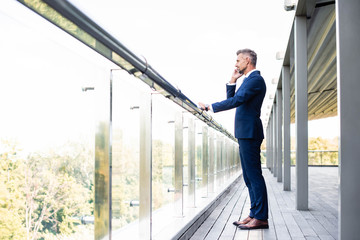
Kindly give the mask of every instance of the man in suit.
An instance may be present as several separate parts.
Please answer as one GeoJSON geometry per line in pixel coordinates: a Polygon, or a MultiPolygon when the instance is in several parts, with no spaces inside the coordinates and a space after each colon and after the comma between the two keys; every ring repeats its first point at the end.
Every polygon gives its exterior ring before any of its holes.
{"type": "Polygon", "coordinates": [[[268,228],[268,205],[266,185],[262,174],[260,156],[260,147],[264,137],[262,123],[260,118],[261,108],[266,91],[266,86],[264,80],[256,68],[257,54],[248,48],[237,51],[237,58],[234,71],[230,81],[226,86],[227,94],[227,99],[210,105],[199,102],[200,109],[213,111],[214,113],[231,109],[236,108],[235,121],[235,136],[238,140],[243,176],[246,186],[248,187],[251,204],[250,212],[248,217],[240,221],[236,221],[232,223],[242,229],[251,229],[268,228]],[[246,76],[238,90],[236,90],[236,82],[242,75],[246,76]]]}

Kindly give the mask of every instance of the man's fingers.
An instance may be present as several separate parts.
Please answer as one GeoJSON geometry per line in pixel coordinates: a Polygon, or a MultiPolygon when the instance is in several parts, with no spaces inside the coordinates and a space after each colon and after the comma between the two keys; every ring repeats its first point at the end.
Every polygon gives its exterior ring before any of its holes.
{"type": "Polygon", "coordinates": [[[206,110],[206,107],[204,103],[199,102],[198,104],[202,110],[206,110]]]}

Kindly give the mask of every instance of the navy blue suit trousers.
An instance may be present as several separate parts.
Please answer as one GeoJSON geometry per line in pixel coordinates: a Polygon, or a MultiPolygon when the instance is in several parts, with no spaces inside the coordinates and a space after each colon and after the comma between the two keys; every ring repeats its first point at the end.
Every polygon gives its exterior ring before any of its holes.
{"type": "Polygon", "coordinates": [[[268,208],[267,191],[265,182],[262,173],[260,155],[260,147],[263,140],[261,139],[238,139],[240,155],[241,163],[243,172],[243,176],[245,183],[248,188],[251,204],[250,212],[249,216],[261,220],[268,220],[268,208]]]}

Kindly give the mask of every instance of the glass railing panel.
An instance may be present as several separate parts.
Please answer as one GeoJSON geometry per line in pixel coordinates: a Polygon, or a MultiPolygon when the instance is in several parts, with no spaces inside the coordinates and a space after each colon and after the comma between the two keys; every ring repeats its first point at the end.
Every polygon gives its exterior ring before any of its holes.
{"type": "Polygon", "coordinates": [[[175,116],[175,149],[174,153],[175,157],[174,176],[174,185],[173,183],[175,189],[174,194],[174,211],[175,217],[184,217],[184,196],[183,163],[183,134],[184,130],[183,119],[183,113],[180,109],[176,109],[175,116]]]}
{"type": "MultiPolygon", "coordinates": [[[[338,151],[332,150],[309,150],[308,153],[308,165],[311,166],[338,166],[338,151]]],[[[290,154],[291,161],[291,165],[294,166],[296,165],[296,151],[292,150],[290,154]]],[[[266,164],[266,150],[262,150],[261,153],[261,160],[262,164],[266,164]]]]}
{"type": "Polygon", "coordinates": [[[0,62],[1,66],[0,77],[0,110],[2,114],[0,120],[0,165],[0,203],[0,237],[6,239],[15,236],[19,239],[85,239],[94,238],[94,213],[95,191],[94,184],[95,162],[95,138],[94,117],[95,95],[94,86],[109,79],[109,70],[113,65],[82,44],[15,1],[2,1],[0,12],[0,28],[2,29],[0,51],[0,62]]]}
{"type": "MultiPolygon", "coordinates": [[[[207,196],[207,188],[204,188],[203,183],[203,153],[203,140],[202,131],[204,124],[204,123],[199,120],[196,120],[195,123],[195,175],[195,193],[196,199],[200,198],[204,196],[207,196]]],[[[198,200],[195,201],[198,202],[198,200]]]]}
{"type": "Polygon", "coordinates": [[[155,233],[161,231],[165,224],[168,218],[172,218],[176,215],[174,207],[175,191],[175,122],[176,106],[170,102],[161,95],[157,94],[153,94],[152,97],[152,189],[153,231],[155,233]]]}
{"type": "MultiPolygon", "coordinates": [[[[37,191],[33,184],[43,183],[37,199],[15,198],[18,203],[14,219],[14,234],[23,238],[66,239],[101,239],[120,238],[128,239],[149,238],[152,230],[153,237],[171,222],[184,219],[184,208],[193,209],[199,203],[198,211],[215,198],[217,193],[222,187],[225,166],[224,158],[231,156],[225,143],[218,144],[219,137],[217,132],[191,114],[200,114],[184,96],[176,97],[176,89],[154,73],[151,78],[140,73],[146,71],[148,66],[141,63],[140,70],[135,56],[126,49],[109,44],[109,37],[102,29],[100,35],[94,34],[91,21],[75,11],[67,12],[71,7],[67,1],[62,4],[58,2],[45,3],[35,0],[15,2],[5,0],[0,11],[0,22],[3,32],[0,62],[7,69],[0,71],[0,110],[6,114],[0,120],[1,143],[0,147],[1,167],[0,182],[4,187],[25,179],[25,186],[12,186],[15,193],[25,196],[26,191],[37,191]],[[66,205],[50,212],[51,216],[42,215],[42,209],[51,203],[57,205],[66,205]],[[23,212],[28,213],[27,205],[29,201],[37,202],[36,209],[23,220],[23,212]],[[193,144],[189,139],[189,118],[195,121],[193,144]],[[194,167],[189,159],[189,143],[194,145],[194,167]],[[23,5],[27,6],[66,32],[64,32],[27,9],[23,5]],[[159,90],[163,95],[151,92],[142,81],[159,90]],[[132,56],[133,66],[125,59],[124,51],[132,56]],[[144,102],[149,114],[144,119],[144,102]],[[122,66],[125,70],[120,70],[110,61],[122,66]],[[143,81],[132,77],[128,73],[134,74],[143,81]],[[149,101],[141,102],[146,94],[149,101]],[[160,82],[154,84],[152,77],[160,82]],[[56,188],[55,194],[48,191],[56,188]],[[37,225],[28,224],[37,220],[37,225]],[[170,100],[184,106],[182,108],[170,100]]],[[[5,217],[8,212],[7,203],[1,208],[0,221],[0,235],[4,236],[5,217]]],[[[219,127],[207,116],[200,116],[200,119],[207,119],[209,126],[219,127]]],[[[174,228],[164,236],[170,236],[179,229],[174,228]]],[[[0,188],[5,197],[8,189],[0,188]]],[[[114,45],[122,45],[113,40],[114,45]]],[[[1,203],[9,200],[1,198],[1,203]]]]}
{"type": "Polygon", "coordinates": [[[196,205],[196,124],[195,117],[189,115],[188,119],[187,134],[188,132],[187,144],[188,152],[187,150],[188,166],[187,175],[188,177],[187,182],[184,183],[188,186],[184,189],[188,191],[187,203],[184,205],[187,207],[195,207],[196,205]]]}
{"type": "Polygon", "coordinates": [[[217,187],[220,188],[223,182],[223,175],[222,166],[223,168],[222,159],[222,153],[223,149],[221,147],[222,140],[223,138],[221,134],[219,132],[216,137],[216,177],[217,187]]]}
{"type": "Polygon", "coordinates": [[[338,151],[324,150],[309,150],[308,157],[309,165],[322,166],[337,166],[338,164],[338,151]]]}
{"type": "Polygon", "coordinates": [[[189,172],[191,165],[189,165],[189,117],[192,117],[187,113],[182,111],[183,123],[183,173],[183,208],[188,207],[189,205],[190,192],[189,189],[189,179],[190,177],[189,172]]]}
{"type": "MultiPolygon", "coordinates": [[[[112,193],[111,217],[112,231],[113,238],[120,238],[124,239],[129,238],[135,239],[140,237],[139,214],[139,209],[141,204],[139,191],[140,187],[140,123],[141,100],[143,95],[149,94],[150,89],[133,77],[124,71],[119,69],[111,69],[112,77],[112,185],[111,189],[112,193]]],[[[150,218],[150,208],[148,214],[150,218]]]]}

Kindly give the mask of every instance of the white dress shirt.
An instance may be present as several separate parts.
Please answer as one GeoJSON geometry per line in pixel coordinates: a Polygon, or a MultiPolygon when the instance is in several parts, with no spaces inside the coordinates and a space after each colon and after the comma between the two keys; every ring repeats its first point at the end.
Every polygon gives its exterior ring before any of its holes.
{"type": "Polygon", "coordinates": [[[233,85],[237,84],[236,85],[235,93],[237,91],[243,82],[245,78],[246,78],[253,72],[258,70],[256,69],[254,69],[250,71],[245,75],[244,75],[237,80],[236,83],[228,83],[227,85],[233,85]]]}

